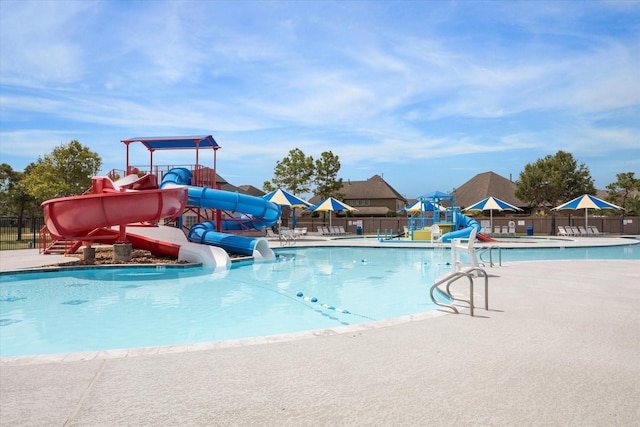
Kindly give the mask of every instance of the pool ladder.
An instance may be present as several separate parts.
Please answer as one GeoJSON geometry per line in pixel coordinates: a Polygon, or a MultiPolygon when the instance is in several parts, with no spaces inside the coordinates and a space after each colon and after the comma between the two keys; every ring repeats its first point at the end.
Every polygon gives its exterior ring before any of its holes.
{"type": "Polygon", "coordinates": [[[437,301],[434,294],[436,290],[444,294],[453,301],[459,301],[467,303],[470,308],[470,315],[474,317],[474,273],[484,276],[484,297],[485,305],[484,309],[488,311],[488,275],[484,269],[479,267],[474,267],[464,270],[454,271],[433,284],[430,290],[430,297],[435,304],[440,306],[450,308],[457,314],[459,314],[458,309],[452,304],[448,304],[437,301]],[[455,282],[466,277],[469,282],[469,300],[453,296],[450,290],[451,285],[455,282]],[[446,283],[446,286],[444,290],[439,287],[441,285],[446,283]]]}
{"type": "Polygon", "coordinates": [[[488,252],[489,258],[488,262],[490,267],[495,267],[494,260],[493,249],[497,250],[498,254],[498,265],[502,267],[502,248],[497,245],[491,245],[491,246],[484,248],[478,252],[478,257],[482,262],[486,264],[488,260],[485,260],[483,256],[488,252]]]}

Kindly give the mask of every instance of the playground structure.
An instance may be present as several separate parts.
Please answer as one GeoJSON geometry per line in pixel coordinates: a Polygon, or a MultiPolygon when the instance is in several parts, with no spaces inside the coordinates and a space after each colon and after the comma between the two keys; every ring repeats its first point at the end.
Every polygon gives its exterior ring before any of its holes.
{"type": "Polygon", "coordinates": [[[206,136],[134,138],[121,141],[126,144],[126,168],[121,179],[114,170],[107,176],[92,177],[92,188],[82,195],[49,200],[42,203],[45,221],[40,240],[42,253],[63,252],[67,254],[75,253],[83,245],[85,254],[90,254],[94,243],[114,244],[114,253],[122,247],[145,249],[158,256],[166,256],[219,269],[228,269],[231,264],[229,253],[251,256],[256,260],[272,260],[276,257],[264,237],[248,237],[245,232],[259,230],[276,224],[281,214],[280,206],[261,198],[217,189],[216,152],[220,147],[211,135],[206,136]],[[190,167],[158,166],[153,165],[153,153],[158,150],[173,150],[192,149],[196,154],[196,163],[190,167]],[[130,165],[129,146],[135,142],[142,143],[151,154],[148,170],[130,165]],[[201,149],[214,151],[213,169],[199,165],[199,153],[201,149]],[[190,213],[196,222],[187,226],[183,222],[184,213],[190,213]]]}
{"type": "Polygon", "coordinates": [[[461,213],[461,208],[454,205],[454,196],[438,191],[418,197],[419,216],[412,216],[408,218],[405,236],[412,240],[428,240],[449,243],[454,239],[460,239],[469,238],[473,230],[476,229],[476,239],[486,241],[493,241],[493,239],[481,233],[481,226],[477,221],[461,213]]]}

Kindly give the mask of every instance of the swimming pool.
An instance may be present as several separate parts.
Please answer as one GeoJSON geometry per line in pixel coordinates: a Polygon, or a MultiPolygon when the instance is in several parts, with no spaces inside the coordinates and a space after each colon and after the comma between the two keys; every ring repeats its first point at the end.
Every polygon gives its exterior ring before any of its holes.
{"type": "MultiPolygon", "coordinates": [[[[436,277],[450,269],[448,249],[337,247],[280,248],[277,263],[238,263],[229,271],[213,274],[198,268],[140,268],[70,269],[55,272],[0,275],[0,357],[184,344],[279,334],[349,325],[429,311],[435,308],[427,292],[436,277]]],[[[505,249],[502,254],[503,262],[542,259],[640,259],[640,245],[601,248],[529,249],[505,249]]]]}

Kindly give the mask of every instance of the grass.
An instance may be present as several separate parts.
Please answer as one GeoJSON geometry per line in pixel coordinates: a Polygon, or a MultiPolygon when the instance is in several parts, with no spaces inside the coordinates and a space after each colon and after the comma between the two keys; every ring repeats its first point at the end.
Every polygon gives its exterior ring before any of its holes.
{"type": "Polygon", "coordinates": [[[34,248],[38,248],[38,233],[35,234],[35,245],[33,245],[34,239],[34,232],[29,228],[22,228],[22,240],[18,240],[18,227],[2,227],[0,230],[0,250],[12,250],[34,248]]]}

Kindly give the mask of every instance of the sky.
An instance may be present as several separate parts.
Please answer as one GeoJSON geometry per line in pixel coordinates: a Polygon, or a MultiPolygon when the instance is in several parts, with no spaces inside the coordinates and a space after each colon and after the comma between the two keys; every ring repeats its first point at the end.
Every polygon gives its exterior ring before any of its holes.
{"type": "MultiPolygon", "coordinates": [[[[634,172],[640,178],[640,1],[236,1],[18,1],[0,1],[0,161],[18,170],[74,139],[101,155],[104,174],[126,165],[124,138],[151,136],[213,135],[222,148],[217,153],[217,172],[232,184],[261,186],[273,178],[274,166],[296,147],[315,159],[327,150],[340,157],[340,177],[346,180],[365,180],[377,174],[408,199],[436,190],[450,192],[480,173],[491,171],[516,181],[526,165],[563,150],[588,167],[598,189],[616,181],[617,173],[634,172]]],[[[193,151],[156,152],[153,164],[191,164],[196,160],[193,151]]],[[[142,146],[131,148],[131,164],[148,165],[150,156],[142,146]]],[[[213,167],[211,151],[201,153],[200,163],[213,167]]]]}

